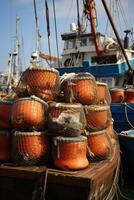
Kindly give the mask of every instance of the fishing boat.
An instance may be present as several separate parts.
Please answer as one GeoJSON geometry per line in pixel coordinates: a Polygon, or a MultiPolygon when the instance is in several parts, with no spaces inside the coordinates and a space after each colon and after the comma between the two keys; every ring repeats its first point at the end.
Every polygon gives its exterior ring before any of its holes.
{"type": "Polygon", "coordinates": [[[91,33],[86,33],[85,22],[82,24],[80,23],[80,19],[78,19],[79,25],[71,24],[71,33],[65,33],[61,35],[62,39],[64,42],[64,48],[62,54],[62,64],[59,69],[60,74],[69,73],[76,72],[74,73],[81,72],[88,72],[95,76],[97,80],[107,83],[109,87],[118,87],[123,85],[124,81],[125,74],[126,74],[133,69],[134,63],[134,53],[133,49],[129,47],[129,38],[130,30],[125,30],[126,36],[125,34],[124,40],[121,40],[117,32],[108,7],[105,1],[102,1],[102,5],[103,4],[112,26],[114,28],[115,36],[117,37],[113,38],[105,35],[101,33],[96,31],[96,22],[97,18],[95,13],[97,12],[95,8],[95,1],[84,1],[83,15],[85,19],[89,18],[91,26],[91,33]]]}
{"type": "MultiPolygon", "coordinates": [[[[62,97],[59,95],[61,83],[59,73],[56,69],[41,67],[39,61],[39,28],[36,20],[37,41],[36,46],[36,52],[32,54],[32,61],[30,67],[25,70],[15,91],[17,95],[16,99],[8,100],[6,102],[2,101],[1,108],[4,117],[0,117],[1,122],[0,141],[2,145],[0,145],[1,156],[0,175],[0,200],[15,199],[13,200],[30,199],[54,199],[61,200],[59,199],[102,200],[112,200],[117,191],[117,187],[119,175],[120,161],[120,152],[118,140],[112,128],[112,121],[110,113],[109,103],[105,97],[101,97],[97,96],[97,84],[95,78],[90,74],[84,72],[72,77],[76,84],[78,80],[78,86],[75,90],[82,91],[80,81],[86,81],[87,91],[90,89],[90,83],[93,90],[90,94],[80,92],[79,96],[74,96],[76,102],[64,102],[62,97]],[[6,107],[7,112],[4,112],[4,107],[6,107]]],[[[35,18],[37,21],[36,5],[34,0],[35,18]]],[[[65,92],[64,98],[72,97],[65,92]]],[[[66,88],[66,79],[62,82],[66,88]]]]}

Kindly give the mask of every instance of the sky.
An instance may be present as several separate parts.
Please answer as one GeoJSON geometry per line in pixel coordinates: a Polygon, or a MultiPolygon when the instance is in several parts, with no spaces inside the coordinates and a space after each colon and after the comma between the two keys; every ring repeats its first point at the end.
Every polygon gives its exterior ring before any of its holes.
{"type": "MultiPolygon", "coordinates": [[[[30,59],[31,53],[35,51],[36,43],[35,25],[34,8],[33,0],[1,0],[0,7],[0,67],[0,71],[5,72],[8,70],[7,63],[8,65],[8,53],[14,50],[15,46],[16,22],[16,16],[19,16],[19,33],[21,49],[21,59],[23,70],[25,70],[30,64],[30,59]]],[[[61,39],[61,34],[65,32],[70,32],[70,25],[72,22],[76,22],[76,0],[55,0],[55,4],[57,25],[59,52],[61,55],[63,47],[63,43],[61,39]]],[[[110,4],[110,0],[106,0],[109,6],[111,12],[111,8],[113,8],[112,16],[115,18],[116,25],[119,30],[121,37],[124,37],[123,29],[129,29],[134,27],[134,15],[133,11],[134,5],[134,0],[115,0],[115,2],[119,4],[121,2],[122,7],[116,7],[115,4],[110,4]],[[119,8],[123,8],[124,12],[119,12],[123,14],[124,18],[119,16],[118,12],[119,8]],[[120,21],[117,24],[117,19],[120,21]]],[[[39,28],[41,36],[41,51],[46,54],[48,54],[48,44],[46,23],[45,14],[45,0],[36,0],[37,16],[38,16],[39,28]]],[[[98,25],[97,30],[105,34],[110,34],[111,29],[109,24],[107,27],[107,19],[101,0],[95,0],[97,13],[98,25]]],[[[49,9],[50,27],[50,39],[51,51],[52,55],[57,55],[56,50],[56,45],[55,36],[53,8],[52,0],[47,0],[49,9]]],[[[80,14],[82,10],[82,4],[83,0],[79,0],[80,14]]],[[[90,25],[89,28],[90,31],[90,25]]]]}

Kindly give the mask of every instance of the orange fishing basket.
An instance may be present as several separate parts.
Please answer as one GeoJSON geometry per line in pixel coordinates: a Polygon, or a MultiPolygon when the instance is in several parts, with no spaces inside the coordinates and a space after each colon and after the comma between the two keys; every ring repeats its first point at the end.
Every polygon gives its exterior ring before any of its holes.
{"type": "Polygon", "coordinates": [[[11,139],[10,132],[2,130],[0,132],[0,161],[7,161],[11,159],[11,139]]]}
{"type": "Polygon", "coordinates": [[[112,103],[118,103],[123,102],[124,98],[125,95],[124,90],[123,88],[112,88],[111,90],[110,88],[110,93],[112,101],[112,103]]]}
{"type": "Polygon", "coordinates": [[[97,81],[96,83],[97,85],[97,89],[98,99],[98,103],[101,104],[110,104],[111,102],[111,98],[109,90],[107,84],[102,82],[97,81]]]}
{"type": "Polygon", "coordinates": [[[93,132],[88,133],[87,142],[88,140],[88,155],[90,159],[97,159],[99,160],[107,158],[110,153],[110,149],[112,148],[110,139],[108,135],[107,136],[107,132],[105,128],[104,130],[93,132]]]}
{"type": "Polygon", "coordinates": [[[13,128],[19,129],[22,130],[41,130],[45,128],[45,124],[47,119],[46,118],[46,112],[47,108],[46,105],[36,100],[34,100],[31,98],[18,98],[14,103],[12,107],[12,115],[11,120],[13,128]]]}
{"type": "Polygon", "coordinates": [[[84,105],[87,105],[98,102],[97,101],[97,87],[95,79],[91,74],[87,73],[79,73],[75,75],[74,75],[71,77],[62,81],[61,88],[62,89],[64,93],[66,103],[67,102],[76,102],[80,103],[84,105]]]}
{"type": "Polygon", "coordinates": [[[31,93],[45,100],[46,101],[53,100],[58,93],[59,93],[60,87],[59,73],[56,69],[52,68],[46,68],[39,66],[35,66],[37,65],[30,67],[25,71],[23,75],[23,79],[24,83],[28,85],[31,91],[31,93]]]}
{"type": "Polygon", "coordinates": [[[11,100],[1,100],[0,103],[0,129],[5,129],[3,130],[10,129],[11,129],[11,111],[13,103],[13,101],[11,100]]]}
{"type": "Polygon", "coordinates": [[[54,137],[52,140],[52,154],[54,165],[58,168],[65,170],[75,170],[82,169],[88,167],[89,163],[86,156],[87,146],[87,138],[83,136],[75,137],[64,137],[58,136],[60,137],[54,137]]]}
{"type": "Polygon", "coordinates": [[[107,105],[91,105],[87,106],[84,106],[84,109],[87,122],[87,129],[91,131],[96,130],[100,130],[105,129],[108,125],[110,118],[110,113],[109,106],[107,105]]]}
{"type": "Polygon", "coordinates": [[[48,129],[50,134],[65,136],[79,136],[82,132],[84,129],[86,125],[86,121],[84,111],[82,105],[77,103],[61,103],[51,102],[49,103],[48,114],[49,118],[48,129]]]}
{"type": "Polygon", "coordinates": [[[125,95],[124,102],[130,103],[134,103],[134,89],[133,88],[129,88],[125,90],[125,95]]]}
{"type": "Polygon", "coordinates": [[[12,160],[17,163],[24,164],[34,164],[42,162],[46,162],[48,158],[49,147],[49,143],[48,138],[45,134],[45,132],[36,132],[38,131],[30,132],[25,132],[16,131],[13,135],[12,155],[12,160]]]}

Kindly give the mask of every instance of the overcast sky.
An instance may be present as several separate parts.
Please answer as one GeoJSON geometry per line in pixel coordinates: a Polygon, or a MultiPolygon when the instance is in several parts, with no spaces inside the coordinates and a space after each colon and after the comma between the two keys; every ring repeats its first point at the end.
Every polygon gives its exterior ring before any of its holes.
{"type": "MultiPolygon", "coordinates": [[[[35,24],[34,11],[33,0],[1,0],[0,9],[0,67],[0,71],[6,71],[7,69],[8,57],[8,53],[14,49],[15,34],[16,24],[16,15],[20,16],[19,30],[19,34],[21,38],[22,60],[23,65],[23,69],[25,69],[29,66],[30,58],[31,53],[35,50],[35,24]]],[[[70,24],[73,22],[76,22],[76,0],[55,0],[56,12],[58,33],[59,49],[61,55],[63,44],[60,37],[61,33],[68,32],[70,28],[70,24]]],[[[124,37],[123,30],[129,28],[129,29],[134,27],[134,15],[133,11],[134,5],[134,0],[115,0],[115,2],[122,3],[122,7],[119,7],[124,9],[122,13],[125,20],[119,15],[117,7],[113,4],[109,4],[114,10],[111,15],[115,17],[116,23],[118,18],[119,22],[116,24],[122,37],[124,37]]],[[[37,13],[39,21],[39,25],[40,33],[42,37],[41,42],[41,49],[44,53],[48,54],[47,34],[46,28],[45,11],[45,0],[36,0],[37,8],[37,13]]],[[[107,19],[106,21],[106,16],[101,0],[95,0],[98,19],[98,31],[104,33],[110,34],[110,26],[106,29],[107,19]]],[[[50,18],[51,27],[50,32],[51,30],[51,46],[52,54],[56,56],[55,34],[53,17],[52,0],[47,0],[48,2],[50,18]]],[[[82,10],[82,4],[83,0],[79,0],[80,6],[80,14],[82,10]]],[[[110,3],[110,0],[106,0],[106,2],[110,3]]]]}

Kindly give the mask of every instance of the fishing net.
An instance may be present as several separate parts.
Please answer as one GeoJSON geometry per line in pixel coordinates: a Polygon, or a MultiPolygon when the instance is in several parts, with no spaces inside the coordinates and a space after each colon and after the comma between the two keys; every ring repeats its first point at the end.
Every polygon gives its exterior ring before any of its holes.
{"type": "Polygon", "coordinates": [[[45,134],[45,132],[35,132],[37,131],[31,132],[24,132],[16,131],[13,133],[12,146],[12,161],[17,165],[28,165],[41,164],[45,164],[48,158],[49,146],[49,142],[48,138],[45,134]]]}
{"type": "Polygon", "coordinates": [[[59,136],[57,137],[53,137],[52,140],[52,155],[53,161],[55,166],[64,170],[76,170],[86,168],[89,164],[88,160],[87,159],[86,154],[87,148],[86,150],[87,144],[87,139],[85,136],[73,137],[63,137],[59,136]]]}
{"type": "Polygon", "coordinates": [[[70,76],[63,78],[61,82],[61,89],[64,93],[64,96],[65,102],[70,102],[68,103],[76,102],[80,103],[84,105],[94,104],[97,103],[97,87],[95,79],[90,73],[79,73],[77,74],[73,74],[70,76]]]}
{"type": "MultiPolygon", "coordinates": [[[[59,73],[56,69],[52,68],[45,68],[41,66],[33,65],[23,72],[22,81],[22,86],[25,86],[20,88],[20,90],[23,90],[30,95],[35,95],[41,98],[46,101],[52,100],[59,94],[60,88],[60,80],[59,73]]],[[[18,87],[19,89],[19,86],[18,87]]]]}
{"type": "Polygon", "coordinates": [[[130,103],[134,103],[134,88],[133,88],[129,87],[131,88],[126,88],[125,93],[124,102],[130,103]]]}
{"type": "Polygon", "coordinates": [[[11,133],[9,131],[1,130],[0,133],[0,162],[5,162],[10,160],[11,158],[11,133]]]}
{"type": "Polygon", "coordinates": [[[124,101],[125,93],[124,88],[112,88],[111,87],[110,92],[112,103],[120,103],[124,101]]]}
{"type": "Polygon", "coordinates": [[[88,105],[84,106],[84,109],[87,122],[87,130],[91,131],[100,130],[107,128],[107,127],[109,124],[111,120],[111,116],[110,107],[107,105],[88,105]]]}
{"type": "Polygon", "coordinates": [[[93,161],[98,160],[102,160],[107,158],[110,157],[111,153],[112,153],[113,147],[111,139],[107,133],[107,131],[105,128],[104,130],[92,132],[88,132],[87,134],[88,148],[87,147],[88,151],[87,153],[89,160],[93,161]]]}
{"type": "Polygon", "coordinates": [[[13,100],[0,100],[0,129],[9,130],[11,130],[11,113],[13,102],[13,100]]]}
{"type": "Polygon", "coordinates": [[[82,105],[81,104],[61,103],[52,102],[49,104],[48,113],[48,130],[50,135],[54,135],[71,136],[77,136],[81,135],[84,130],[86,125],[86,121],[85,116],[82,105]]]}
{"type": "Polygon", "coordinates": [[[47,107],[46,105],[42,103],[37,100],[27,97],[25,98],[20,98],[15,101],[12,106],[12,114],[11,119],[12,127],[16,129],[24,131],[24,130],[28,131],[37,130],[43,130],[45,129],[45,125],[47,120],[47,116],[46,111],[47,113],[47,107]]]}
{"type": "Polygon", "coordinates": [[[105,83],[96,81],[98,82],[96,82],[97,86],[97,90],[98,100],[98,104],[108,104],[108,106],[111,102],[111,97],[108,87],[109,86],[105,83]]]}

